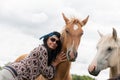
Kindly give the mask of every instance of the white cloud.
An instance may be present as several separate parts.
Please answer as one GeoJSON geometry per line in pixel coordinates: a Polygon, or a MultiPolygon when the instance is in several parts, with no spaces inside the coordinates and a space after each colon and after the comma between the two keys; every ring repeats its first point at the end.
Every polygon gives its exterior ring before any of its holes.
{"type": "Polygon", "coordinates": [[[31,37],[33,36],[26,35],[22,33],[18,30],[14,28],[11,28],[9,25],[7,28],[3,26],[8,26],[6,25],[0,25],[0,33],[1,31],[0,37],[1,41],[0,39],[0,56],[1,54],[0,59],[0,64],[2,63],[3,66],[3,62],[5,64],[8,62],[14,61],[16,58],[22,54],[28,53],[34,48],[41,43],[40,42],[38,39],[31,37]]]}

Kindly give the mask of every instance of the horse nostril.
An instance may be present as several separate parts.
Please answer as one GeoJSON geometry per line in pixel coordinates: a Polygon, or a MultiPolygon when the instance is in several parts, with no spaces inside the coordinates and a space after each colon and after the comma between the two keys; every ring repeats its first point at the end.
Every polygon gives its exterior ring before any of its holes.
{"type": "Polygon", "coordinates": [[[97,68],[93,65],[89,67],[89,71],[91,72],[96,70],[94,69],[97,68]]]}

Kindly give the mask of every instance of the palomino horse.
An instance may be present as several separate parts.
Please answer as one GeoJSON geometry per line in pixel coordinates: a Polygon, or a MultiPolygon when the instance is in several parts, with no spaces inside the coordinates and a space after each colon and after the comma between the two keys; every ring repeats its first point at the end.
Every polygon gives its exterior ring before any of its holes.
{"type": "MultiPolygon", "coordinates": [[[[66,54],[68,60],[67,61],[62,63],[57,66],[56,70],[56,74],[54,78],[51,80],[71,80],[70,71],[71,62],[75,61],[75,60],[77,56],[77,50],[80,43],[81,38],[83,33],[82,27],[87,23],[89,15],[86,19],[85,19],[82,21],[79,20],[75,18],[68,19],[64,14],[62,14],[66,24],[64,29],[63,30],[61,34],[63,36],[61,37],[62,43],[62,52],[63,50],[66,54]]],[[[15,61],[18,61],[24,58],[26,56],[22,56],[22,58],[19,58],[15,61]]],[[[38,78],[37,80],[39,80],[38,78]]]]}
{"type": "Polygon", "coordinates": [[[108,34],[109,35],[104,35],[99,32],[99,33],[101,37],[101,38],[98,43],[97,46],[97,53],[94,59],[90,65],[89,64],[88,70],[91,75],[97,76],[101,70],[103,70],[107,68],[110,68],[110,76],[109,74],[110,78],[113,77],[114,77],[119,74],[120,74],[120,39],[118,38],[116,30],[113,28],[113,30],[112,35],[108,34]]]}

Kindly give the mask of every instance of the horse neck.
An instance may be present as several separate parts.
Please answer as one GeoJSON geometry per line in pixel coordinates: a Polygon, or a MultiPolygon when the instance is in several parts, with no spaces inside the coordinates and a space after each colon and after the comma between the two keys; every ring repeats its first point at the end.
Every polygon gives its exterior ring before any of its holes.
{"type": "Polygon", "coordinates": [[[66,40],[65,35],[66,37],[64,30],[61,35],[63,36],[61,36],[62,44],[62,49],[61,50],[66,53],[67,51],[67,49],[66,42],[67,44],[66,40]]]}
{"type": "MultiPolygon", "coordinates": [[[[119,73],[120,75],[120,58],[117,59],[118,61],[118,62],[116,66],[110,68],[110,75],[109,73],[110,78],[117,76],[119,73]]],[[[120,57],[120,38],[119,40],[118,47],[119,45],[118,52],[118,56],[120,57]]]]}
{"type": "Polygon", "coordinates": [[[56,73],[55,78],[58,78],[53,80],[70,80],[72,79],[68,79],[70,75],[70,72],[71,62],[67,61],[64,62],[59,64],[56,69],[56,73]]]}
{"type": "Polygon", "coordinates": [[[109,74],[110,78],[117,76],[119,73],[120,75],[120,60],[119,60],[117,65],[113,67],[110,68],[110,76],[109,74]]]}
{"type": "MultiPolygon", "coordinates": [[[[56,71],[57,69],[56,74],[54,80],[59,80],[57,79],[62,80],[71,80],[69,76],[70,75],[70,71],[71,63],[70,61],[67,61],[63,62],[58,65],[56,71]]],[[[66,43],[67,43],[64,37],[66,35],[62,35],[62,50],[60,50],[66,53],[67,51],[66,43]]]]}

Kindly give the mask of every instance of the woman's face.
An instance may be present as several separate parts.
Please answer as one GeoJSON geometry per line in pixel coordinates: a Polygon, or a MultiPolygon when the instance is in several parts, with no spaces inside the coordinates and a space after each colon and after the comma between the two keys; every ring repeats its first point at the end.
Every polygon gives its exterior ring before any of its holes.
{"type": "Polygon", "coordinates": [[[54,50],[54,48],[55,50],[58,45],[59,39],[57,36],[53,35],[54,36],[49,37],[47,41],[47,44],[49,48],[54,50]]]}

